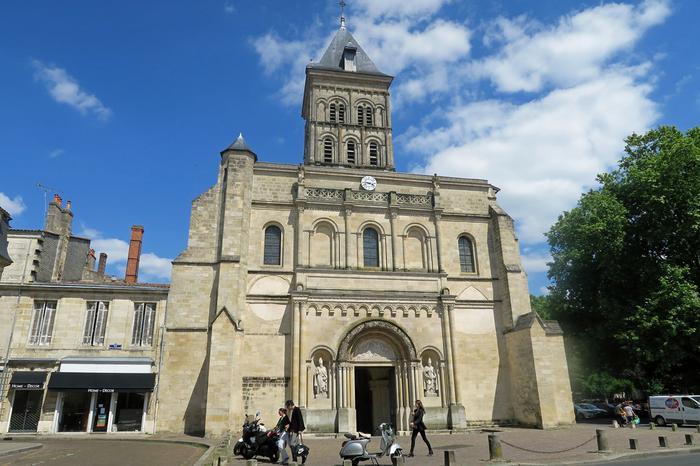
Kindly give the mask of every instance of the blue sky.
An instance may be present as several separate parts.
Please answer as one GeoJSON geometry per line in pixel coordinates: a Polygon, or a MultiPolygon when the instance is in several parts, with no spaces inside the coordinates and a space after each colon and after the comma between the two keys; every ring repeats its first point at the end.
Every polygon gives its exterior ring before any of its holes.
{"type": "MultiPolygon", "coordinates": [[[[22,0],[1,2],[0,19],[0,205],[13,213],[13,228],[39,228],[43,225],[44,196],[35,184],[47,185],[72,202],[75,215],[74,232],[92,237],[97,250],[110,254],[109,272],[123,275],[130,225],[137,223],[145,226],[141,280],[168,280],[169,263],[186,245],[190,201],[215,182],[219,152],[242,132],[261,160],[298,164],[302,159],[303,127],[300,105],[305,63],[319,57],[338,26],[338,6],[336,1],[235,1],[63,2],[22,0]]],[[[698,124],[700,105],[699,2],[655,0],[619,2],[546,0],[534,1],[348,0],[347,25],[381,70],[396,76],[392,89],[395,150],[398,170],[486,178],[502,189],[498,200],[516,220],[531,291],[539,295],[546,284],[547,247],[542,235],[561,212],[573,206],[581,192],[592,187],[595,174],[612,166],[620,157],[625,135],[661,124],[674,124],[685,130],[698,124]]]]}

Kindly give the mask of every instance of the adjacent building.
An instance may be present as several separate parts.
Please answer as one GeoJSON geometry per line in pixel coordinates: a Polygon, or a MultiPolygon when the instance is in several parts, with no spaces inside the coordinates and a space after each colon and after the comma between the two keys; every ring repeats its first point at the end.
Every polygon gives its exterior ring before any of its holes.
{"type": "Polygon", "coordinates": [[[156,395],[160,345],[168,289],[167,285],[137,283],[138,267],[143,227],[133,226],[126,278],[118,279],[105,275],[106,255],[101,255],[99,265],[95,271],[95,252],[90,247],[90,240],[72,234],[73,213],[69,201],[65,206],[57,195],[48,207],[45,227],[41,230],[7,230],[9,256],[13,260],[0,277],[0,349],[2,372],[0,376],[0,432],[153,432],[155,428],[156,395]]]}
{"type": "Polygon", "coordinates": [[[260,411],[270,421],[285,399],[291,398],[304,410],[310,432],[374,431],[380,422],[390,422],[404,432],[409,429],[411,406],[420,398],[427,408],[426,425],[438,429],[462,429],[475,424],[520,424],[547,427],[573,422],[574,416],[562,332],[556,322],[544,321],[531,311],[527,283],[512,220],[497,203],[497,188],[484,180],[396,172],[389,87],[393,78],[380,72],[343,23],[320,61],[308,65],[301,112],[306,124],[303,162],[300,166],[262,162],[241,136],[221,153],[216,183],[193,202],[187,248],[174,261],[165,330],[158,431],[216,435],[238,428],[245,413],[260,411]]]}

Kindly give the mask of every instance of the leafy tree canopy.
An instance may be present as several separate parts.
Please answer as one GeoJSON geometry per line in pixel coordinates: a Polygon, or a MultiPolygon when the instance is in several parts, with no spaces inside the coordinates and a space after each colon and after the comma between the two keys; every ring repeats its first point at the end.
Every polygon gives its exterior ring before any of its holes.
{"type": "Polygon", "coordinates": [[[541,303],[532,303],[535,309],[544,309],[549,317],[558,319],[571,339],[569,345],[575,357],[573,376],[585,391],[600,391],[600,385],[615,385],[602,376],[589,377],[603,370],[613,377],[632,381],[636,387],[648,391],[700,391],[700,210],[700,127],[684,133],[673,127],[661,127],[642,135],[634,134],[626,139],[625,154],[614,171],[597,176],[600,188],[584,193],[575,208],[561,215],[547,235],[553,259],[548,274],[553,283],[550,295],[541,303]]]}

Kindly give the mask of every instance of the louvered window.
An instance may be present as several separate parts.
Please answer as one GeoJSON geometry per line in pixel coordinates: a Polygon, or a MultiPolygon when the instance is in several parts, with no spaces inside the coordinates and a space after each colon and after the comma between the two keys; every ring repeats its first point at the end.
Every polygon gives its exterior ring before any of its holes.
{"type": "Polygon", "coordinates": [[[337,121],[336,104],[334,103],[330,105],[330,112],[329,110],[330,116],[330,120],[331,122],[335,122],[337,121]]]}
{"type": "Polygon", "coordinates": [[[358,125],[364,125],[364,106],[359,106],[358,105],[357,112],[358,125]]]}
{"type": "Polygon", "coordinates": [[[474,273],[475,271],[474,252],[472,243],[470,239],[464,236],[461,236],[458,241],[460,264],[461,271],[467,273],[474,273]]]}
{"type": "Polygon", "coordinates": [[[332,163],[333,161],[333,142],[330,138],[326,138],[324,141],[323,151],[324,157],[324,162],[327,163],[332,163]]]}
{"type": "Polygon", "coordinates": [[[30,326],[29,344],[36,345],[47,345],[51,343],[57,304],[57,301],[34,301],[34,307],[31,328],[30,326]]]}
{"type": "Polygon", "coordinates": [[[355,164],[356,162],[356,146],[354,141],[348,141],[347,144],[347,160],[348,164],[355,164]]]}
{"type": "Polygon", "coordinates": [[[378,157],[379,159],[378,150],[378,146],[375,142],[371,142],[369,146],[369,161],[370,165],[375,166],[379,165],[378,164],[378,157]]]}
{"type": "Polygon", "coordinates": [[[88,301],[83,336],[83,345],[99,346],[104,344],[108,316],[109,304],[108,302],[98,301],[88,301]]]}
{"type": "Polygon", "coordinates": [[[373,124],[373,117],[372,108],[369,106],[367,106],[366,109],[366,125],[368,126],[372,126],[373,124]]]}
{"type": "Polygon", "coordinates": [[[345,121],[345,105],[341,103],[339,104],[338,105],[338,120],[340,123],[344,123],[345,121]]]}
{"type": "Polygon", "coordinates": [[[264,265],[281,265],[281,230],[278,226],[272,225],[265,228],[264,251],[264,265]]]}
{"type": "Polygon", "coordinates": [[[156,303],[134,303],[134,315],[131,346],[152,346],[153,340],[156,311],[156,303]]]}
{"type": "Polygon", "coordinates": [[[363,233],[363,249],[364,267],[379,267],[379,247],[378,234],[376,230],[372,228],[366,228],[363,233]]]}

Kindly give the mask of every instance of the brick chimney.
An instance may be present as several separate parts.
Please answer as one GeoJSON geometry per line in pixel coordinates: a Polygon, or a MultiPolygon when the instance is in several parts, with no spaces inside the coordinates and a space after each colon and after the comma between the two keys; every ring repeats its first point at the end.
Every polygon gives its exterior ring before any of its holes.
{"type": "Polygon", "coordinates": [[[128,260],[126,270],[125,281],[128,283],[133,284],[137,283],[139,263],[141,254],[142,240],[144,229],[142,225],[133,225],[131,229],[131,237],[128,255],[128,260]]]}
{"type": "Polygon", "coordinates": [[[106,265],[107,261],[107,254],[103,252],[99,255],[98,269],[97,272],[100,276],[104,276],[105,274],[106,265]]]}
{"type": "Polygon", "coordinates": [[[96,261],[95,250],[91,248],[88,253],[87,258],[86,264],[86,268],[91,271],[94,271],[96,261]]]}

